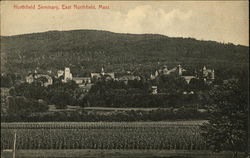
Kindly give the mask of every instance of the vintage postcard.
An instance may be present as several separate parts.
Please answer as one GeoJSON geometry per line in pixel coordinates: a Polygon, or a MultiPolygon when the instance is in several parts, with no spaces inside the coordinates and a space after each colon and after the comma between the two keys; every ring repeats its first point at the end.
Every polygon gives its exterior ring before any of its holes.
{"type": "Polygon", "coordinates": [[[140,158],[144,157],[149,158],[244,158],[249,157],[249,124],[248,120],[249,106],[248,98],[249,90],[249,1],[243,1],[1,1],[1,27],[0,31],[1,65],[1,158],[75,158],[90,157],[123,158],[127,157],[140,158]]]}

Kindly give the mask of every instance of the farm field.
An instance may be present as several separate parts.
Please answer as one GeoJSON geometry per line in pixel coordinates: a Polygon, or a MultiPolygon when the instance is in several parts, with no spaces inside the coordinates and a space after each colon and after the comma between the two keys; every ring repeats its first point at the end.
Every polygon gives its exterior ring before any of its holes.
{"type": "MultiPolygon", "coordinates": [[[[196,151],[174,150],[117,150],[119,149],[113,150],[106,150],[86,149],[76,149],[72,150],[18,150],[16,153],[16,158],[84,158],[137,158],[229,158],[233,157],[231,152],[227,152],[213,153],[209,151],[196,151]]],[[[8,151],[9,152],[3,152],[2,157],[7,158],[12,158],[12,152],[8,151]]],[[[239,153],[238,158],[244,158],[246,157],[243,153],[239,153]]]]}
{"type": "Polygon", "coordinates": [[[202,150],[206,149],[206,145],[200,135],[199,127],[200,121],[189,122],[141,122],[125,123],[113,122],[75,123],[8,123],[1,123],[1,149],[11,149],[13,142],[14,134],[15,130],[17,134],[16,145],[16,149],[146,149],[189,150],[202,150]]]}
{"type": "Polygon", "coordinates": [[[14,135],[16,131],[16,155],[23,158],[34,157],[58,158],[69,157],[118,157],[122,158],[127,157],[142,157],[155,158],[159,157],[174,158],[225,158],[232,154],[230,152],[215,154],[208,151],[208,148],[200,135],[200,131],[199,126],[206,121],[162,121],[160,122],[66,122],[14,123],[1,123],[1,152],[6,157],[12,154],[11,149],[13,149],[14,135]]]}
{"type": "Polygon", "coordinates": [[[54,123],[50,122],[46,123],[1,123],[1,149],[11,149],[12,147],[15,131],[17,135],[16,140],[16,148],[19,149],[155,149],[164,150],[162,149],[171,150],[203,150],[207,149],[200,135],[199,126],[203,121],[173,121],[171,122],[130,122],[132,123],[124,122],[88,122],[84,123],[68,122],[62,122],[54,123]]]}

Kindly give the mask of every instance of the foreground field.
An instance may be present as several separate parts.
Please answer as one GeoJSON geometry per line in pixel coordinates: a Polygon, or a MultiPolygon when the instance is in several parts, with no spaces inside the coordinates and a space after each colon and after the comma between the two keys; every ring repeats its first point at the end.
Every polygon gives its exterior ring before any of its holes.
{"type": "MultiPolygon", "coordinates": [[[[231,158],[233,153],[229,152],[213,153],[209,151],[200,151],[170,150],[116,150],[99,150],[87,149],[83,149],[81,150],[18,150],[16,153],[16,158],[84,158],[137,158],[231,158]]],[[[5,158],[12,158],[12,152],[2,152],[1,156],[5,158]]],[[[238,158],[244,158],[247,156],[242,153],[238,154],[238,158]]]]}
{"type": "MultiPolygon", "coordinates": [[[[1,123],[1,158],[7,158],[12,157],[12,153],[14,138],[14,133],[16,133],[16,158],[78,158],[82,157],[95,158],[99,157],[116,158],[140,158],[144,157],[149,158],[230,158],[233,154],[230,152],[214,153],[209,152],[207,146],[201,136],[199,126],[206,121],[172,121],[170,122],[67,122],[13,123],[1,123]]],[[[244,157],[245,156],[241,153],[238,158],[244,157]]]]}
{"type": "Polygon", "coordinates": [[[5,123],[1,124],[1,149],[12,149],[14,135],[15,131],[17,135],[16,140],[16,147],[18,150],[23,149],[139,149],[144,150],[148,149],[167,150],[206,150],[207,148],[200,134],[199,126],[203,121],[184,121],[179,122],[135,122],[131,123],[109,122],[101,123],[103,122],[89,123],[12,123],[5,123]]]}

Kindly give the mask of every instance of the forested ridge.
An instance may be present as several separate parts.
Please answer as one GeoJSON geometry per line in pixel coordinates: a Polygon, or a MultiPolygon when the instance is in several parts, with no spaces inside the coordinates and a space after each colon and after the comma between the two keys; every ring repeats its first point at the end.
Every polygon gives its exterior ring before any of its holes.
{"type": "Polygon", "coordinates": [[[28,71],[38,68],[42,71],[63,69],[66,65],[72,68],[73,74],[83,76],[95,71],[99,72],[101,67],[104,66],[106,71],[120,72],[128,70],[136,71],[147,75],[156,69],[157,66],[166,64],[170,67],[175,66],[180,63],[185,66],[191,69],[205,65],[218,69],[225,69],[230,67],[230,70],[235,71],[246,68],[248,64],[249,47],[239,45],[219,43],[214,41],[202,41],[191,38],[175,38],[157,34],[126,34],[114,33],[106,31],[86,30],[76,30],[72,31],[51,31],[42,33],[38,33],[10,36],[1,36],[1,66],[2,72],[16,72],[22,75],[26,75],[28,71]]]}

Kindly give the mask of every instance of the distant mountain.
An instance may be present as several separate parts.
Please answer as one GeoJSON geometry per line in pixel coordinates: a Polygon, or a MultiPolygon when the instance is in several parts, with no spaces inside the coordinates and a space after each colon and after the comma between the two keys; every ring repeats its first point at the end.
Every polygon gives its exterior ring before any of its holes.
{"type": "Polygon", "coordinates": [[[106,31],[88,30],[75,30],[71,31],[51,31],[42,33],[38,33],[10,36],[1,36],[1,68],[3,72],[15,72],[25,74],[30,70],[37,68],[41,71],[64,69],[65,66],[70,66],[75,75],[84,75],[94,71],[99,71],[103,65],[106,71],[113,71],[120,72],[128,70],[136,71],[137,70],[143,71],[148,73],[155,70],[158,67],[166,64],[170,67],[180,63],[193,69],[198,66],[208,65],[215,68],[234,67],[235,70],[243,65],[248,65],[249,59],[249,47],[239,45],[219,43],[214,41],[202,41],[191,38],[171,38],[163,35],[155,34],[128,34],[114,33],[106,31]]]}

